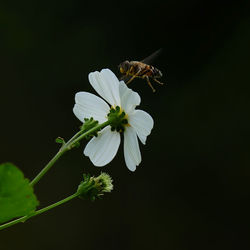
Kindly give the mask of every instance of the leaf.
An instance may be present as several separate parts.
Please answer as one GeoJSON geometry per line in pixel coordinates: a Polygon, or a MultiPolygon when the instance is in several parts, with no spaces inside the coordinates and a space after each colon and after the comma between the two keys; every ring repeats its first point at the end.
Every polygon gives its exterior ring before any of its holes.
{"type": "Polygon", "coordinates": [[[4,163],[0,165],[0,223],[2,223],[17,217],[25,216],[31,214],[35,210],[39,203],[34,193],[33,194],[33,189],[29,184],[29,180],[25,178],[22,172],[14,165],[10,163],[4,163]]]}
{"type": "Polygon", "coordinates": [[[55,141],[56,143],[61,144],[65,144],[65,140],[61,137],[57,137],[55,141]]]}

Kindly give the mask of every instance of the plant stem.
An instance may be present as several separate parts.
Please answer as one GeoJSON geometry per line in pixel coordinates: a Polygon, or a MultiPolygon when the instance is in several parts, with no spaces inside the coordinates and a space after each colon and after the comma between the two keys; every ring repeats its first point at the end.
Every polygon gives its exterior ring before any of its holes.
{"type": "Polygon", "coordinates": [[[66,152],[66,148],[63,150],[59,150],[58,152],[49,162],[40,172],[30,183],[30,186],[34,186],[48,171],[61,156],[66,152]]]}
{"type": "Polygon", "coordinates": [[[30,215],[24,216],[15,220],[14,220],[2,225],[0,225],[0,230],[4,229],[21,222],[25,222],[26,220],[30,219],[30,218],[43,213],[49,210],[65,203],[73,199],[74,198],[75,198],[80,194],[77,192],[70,196],[69,196],[62,200],[50,205],[46,207],[36,211],[30,215]]]}
{"type": "Polygon", "coordinates": [[[83,131],[80,131],[73,136],[68,142],[63,145],[57,153],[48,163],[39,173],[30,183],[31,186],[34,186],[49,170],[54,164],[63,154],[71,149],[74,144],[80,141],[80,140],[96,131],[97,131],[105,127],[110,124],[110,122],[109,120],[105,122],[96,126],[84,133],[81,132],[83,131]]]}

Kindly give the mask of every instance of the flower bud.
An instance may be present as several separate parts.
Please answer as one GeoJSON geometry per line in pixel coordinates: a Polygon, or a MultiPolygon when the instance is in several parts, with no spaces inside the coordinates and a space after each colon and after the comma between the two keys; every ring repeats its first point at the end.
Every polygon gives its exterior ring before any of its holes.
{"type": "Polygon", "coordinates": [[[112,178],[106,173],[102,173],[97,177],[90,177],[89,173],[88,175],[84,174],[83,176],[83,180],[78,187],[77,193],[78,192],[79,193],[79,197],[85,199],[90,199],[93,201],[98,198],[100,198],[103,194],[107,192],[111,192],[113,190],[113,186],[112,182],[113,182],[112,178]]]}

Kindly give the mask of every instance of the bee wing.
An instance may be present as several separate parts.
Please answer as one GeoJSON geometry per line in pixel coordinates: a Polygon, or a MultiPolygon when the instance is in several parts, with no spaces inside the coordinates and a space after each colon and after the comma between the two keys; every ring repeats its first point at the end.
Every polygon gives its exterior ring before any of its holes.
{"type": "Polygon", "coordinates": [[[161,52],[162,52],[162,48],[159,49],[153,53],[152,54],[141,61],[142,63],[149,64],[157,57],[158,57],[161,52]]]}

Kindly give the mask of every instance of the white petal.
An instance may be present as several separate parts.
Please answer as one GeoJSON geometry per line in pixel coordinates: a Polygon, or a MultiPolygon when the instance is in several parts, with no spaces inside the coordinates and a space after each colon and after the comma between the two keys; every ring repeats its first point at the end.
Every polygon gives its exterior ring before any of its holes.
{"type": "Polygon", "coordinates": [[[136,133],[134,129],[130,127],[127,127],[124,132],[124,155],[126,164],[129,170],[134,171],[136,170],[136,166],[137,166],[140,164],[141,160],[141,155],[140,151],[137,137],[136,133]]]}
{"type": "Polygon", "coordinates": [[[100,96],[106,100],[109,104],[115,107],[115,106],[119,106],[121,105],[120,101],[119,88],[119,81],[113,72],[108,69],[104,69],[100,72],[96,71],[89,74],[89,81],[92,86],[100,96]]]}
{"type": "Polygon", "coordinates": [[[121,103],[121,107],[126,111],[124,112],[129,113],[133,111],[137,105],[139,105],[141,101],[139,94],[136,92],[135,92],[129,88],[127,86],[124,82],[125,81],[120,81],[119,89],[120,93],[121,103]]]}
{"type": "Polygon", "coordinates": [[[112,132],[110,126],[108,126],[102,130],[98,135],[98,137],[93,137],[90,141],[86,146],[84,151],[84,155],[89,157],[92,162],[95,166],[103,166],[107,164],[112,161],[116,154],[120,144],[120,135],[117,131],[112,132]]]}
{"type": "Polygon", "coordinates": [[[108,104],[102,99],[95,95],[87,92],[78,92],[75,96],[75,101],[76,103],[73,109],[73,111],[76,116],[80,121],[84,122],[84,118],[88,118],[92,117],[96,120],[97,120],[101,123],[107,120],[106,116],[109,112],[110,108],[108,104]]]}
{"type": "Polygon", "coordinates": [[[146,137],[150,134],[154,124],[154,122],[152,118],[149,114],[144,111],[140,110],[136,110],[131,114],[129,115],[129,119],[128,121],[131,126],[132,127],[134,128],[139,138],[144,145],[146,142],[146,137]]]}

